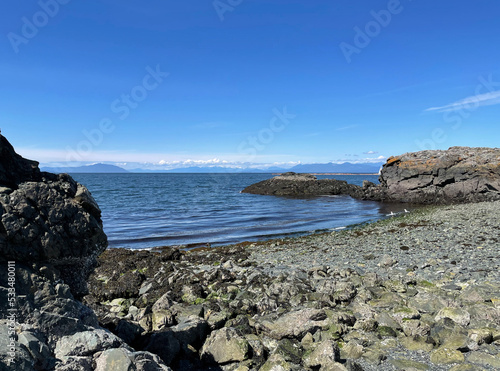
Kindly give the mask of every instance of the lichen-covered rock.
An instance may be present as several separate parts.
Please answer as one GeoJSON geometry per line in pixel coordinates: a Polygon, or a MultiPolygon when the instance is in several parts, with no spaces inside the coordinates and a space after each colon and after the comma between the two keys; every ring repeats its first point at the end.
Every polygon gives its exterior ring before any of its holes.
{"type": "Polygon", "coordinates": [[[442,204],[468,202],[492,201],[500,199],[500,148],[485,148],[453,147],[445,151],[441,150],[431,150],[405,154],[389,158],[381,170],[380,181],[386,200],[402,202],[442,204]]]}
{"type": "Polygon", "coordinates": [[[482,352],[472,352],[468,355],[467,359],[469,362],[481,365],[482,366],[491,367],[494,369],[500,369],[500,356],[498,353],[496,356],[482,352]]]}
{"type": "Polygon", "coordinates": [[[274,339],[280,339],[288,337],[295,337],[300,339],[308,332],[314,333],[318,329],[327,329],[329,324],[326,313],[322,310],[314,309],[302,309],[297,311],[293,311],[285,314],[277,319],[269,318],[263,317],[265,318],[260,319],[256,326],[260,330],[264,332],[274,339]]]}
{"type": "Polygon", "coordinates": [[[469,324],[471,318],[470,313],[461,308],[447,307],[440,310],[436,316],[435,320],[438,321],[443,318],[449,318],[459,325],[465,326],[469,324]]]}
{"type": "Polygon", "coordinates": [[[460,351],[452,349],[446,348],[440,348],[431,353],[430,359],[432,363],[439,364],[447,364],[462,363],[465,359],[464,355],[460,351]]]}
{"type": "Polygon", "coordinates": [[[340,360],[340,356],[338,344],[331,340],[326,340],[321,343],[315,348],[313,352],[308,355],[304,360],[304,364],[308,367],[316,367],[327,368],[330,366],[332,366],[340,360]]]}

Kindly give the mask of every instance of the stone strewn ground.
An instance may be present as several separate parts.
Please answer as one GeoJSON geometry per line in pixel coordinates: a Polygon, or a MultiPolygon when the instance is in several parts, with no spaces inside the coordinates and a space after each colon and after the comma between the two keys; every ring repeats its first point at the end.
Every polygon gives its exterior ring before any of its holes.
{"type": "Polygon", "coordinates": [[[90,282],[91,293],[85,300],[96,312],[101,323],[137,351],[147,351],[157,355],[174,370],[496,370],[500,368],[500,285],[499,252],[500,202],[424,209],[355,229],[295,239],[278,240],[183,253],[170,249],[154,252],[134,252],[118,249],[105,251],[90,282]]]}

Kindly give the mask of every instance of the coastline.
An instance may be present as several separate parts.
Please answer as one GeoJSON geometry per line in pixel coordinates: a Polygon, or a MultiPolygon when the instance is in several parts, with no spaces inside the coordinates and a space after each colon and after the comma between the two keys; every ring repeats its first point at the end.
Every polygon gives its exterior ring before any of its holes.
{"type": "Polygon", "coordinates": [[[100,265],[90,279],[91,294],[85,300],[98,314],[101,323],[113,329],[112,323],[128,322],[140,327],[144,335],[137,335],[129,343],[158,354],[174,369],[209,370],[210,361],[224,365],[224,370],[270,370],[279,365],[287,365],[288,369],[315,369],[316,365],[330,364],[336,370],[398,370],[402,369],[443,370],[496,370],[500,356],[500,257],[498,234],[500,227],[500,201],[482,203],[424,207],[410,213],[334,232],[191,250],[182,252],[168,247],[154,251],[108,250],[99,258],[100,265]],[[193,343],[197,354],[182,352],[163,357],[146,338],[153,340],[155,331],[170,331],[182,343],[183,335],[178,333],[187,326],[201,339],[193,343]],[[331,357],[324,364],[310,358],[321,350],[331,357]],[[231,339],[248,350],[238,354],[231,339]],[[220,353],[237,353],[218,359],[220,353]]]}
{"type": "Polygon", "coordinates": [[[474,269],[479,270],[486,267],[482,266],[483,258],[493,264],[490,271],[480,275],[484,278],[500,281],[500,254],[497,250],[500,243],[500,235],[497,240],[496,228],[500,228],[500,222],[495,222],[496,218],[500,219],[500,201],[442,206],[424,206],[413,211],[373,222],[350,226],[343,230],[260,242],[252,246],[251,259],[260,265],[271,265],[265,256],[273,256],[275,263],[284,264],[293,269],[304,269],[319,264],[341,267],[346,265],[362,274],[370,270],[378,270],[378,273],[391,274],[390,271],[411,276],[425,275],[431,278],[432,270],[426,271],[427,260],[436,259],[434,266],[442,264],[443,275],[448,272],[456,272],[455,277],[468,278],[462,275],[474,269]],[[385,255],[393,259],[394,263],[386,270],[379,268],[377,258],[385,255]],[[497,258],[495,264],[495,259],[485,258],[489,254],[494,254],[497,258]],[[372,253],[376,258],[365,258],[372,253]]]}
{"type": "MultiPolygon", "coordinates": [[[[311,173],[307,172],[309,173],[302,173],[300,174],[315,175],[337,175],[356,176],[375,176],[380,174],[378,173],[311,173]]],[[[284,173],[271,173],[271,175],[281,175],[284,173]]]]}

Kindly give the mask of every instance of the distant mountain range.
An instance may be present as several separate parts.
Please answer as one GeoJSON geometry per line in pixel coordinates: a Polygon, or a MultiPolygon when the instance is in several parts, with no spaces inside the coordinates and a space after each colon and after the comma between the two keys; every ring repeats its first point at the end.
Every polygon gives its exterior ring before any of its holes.
{"type": "Polygon", "coordinates": [[[129,171],[117,166],[108,164],[104,164],[98,163],[100,164],[96,164],[76,167],[41,167],[42,171],[54,173],[58,174],[59,173],[129,173],[129,171]]]}
{"type": "Polygon", "coordinates": [[[274,167],[265,169],[245,168],[230,167],[214,166],[208,167],[194,167],[178,168],[166,170],[160,170],[136,169],[132,169],[128,171],[135,173],[268,173],[283,172],[290,171],[287,169],[274,167]]]}
{"type": "Polygon", "coordinates": [[[108,164],[97,164],[75,167],[41,167],[42,171],[57,173],[281,173],[290,171],[300,173],[337,173],[360,174],[376,174],[384,163],[351,163],[347,162],[340,164],[333,163],[321,164],[302,164],[286,169],[287,168],[272,167],[264,169],[244,168],[215,166],[205,167],[189,167],[164,170],[152,170],[139,168],[127,170],[117,166],[108,164]]]}
{"type": "Polygon", "coordinates": [[[298,173],[342,173],[365,174],[374,174],[378,173],[383,163],[354,163],[345,162],[347,163],[335,164],[337,163],[317,164],[303,164],[297,165],[288,170],[298,173]]]}

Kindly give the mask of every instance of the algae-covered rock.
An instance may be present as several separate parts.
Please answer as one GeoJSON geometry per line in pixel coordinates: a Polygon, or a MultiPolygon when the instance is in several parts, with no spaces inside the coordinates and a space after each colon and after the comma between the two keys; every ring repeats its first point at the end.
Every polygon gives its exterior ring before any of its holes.
{"type": "Polygon", "coordinates": [[[446,348],[440,348],[431,353],[430,361],[436,364],[446,364],[461,363],[465,361],[465,357],[464,357],[463,353],[457,350],[446,348]]]}
{"type": "Polygon", "coordinates": [[[340,354],[338,345],[334,341],[330,340],[326,340],[319,344],[312,353],[309,354],[304,360],[304,365],[308,367],[319,367],[327,369],[334,366],[340,359],[340,354]]]}
{"type": "Polygon", "coordinates": [[[361,357],[363,355],[364,351],[364,347],[360,344],[355,341],[351,341],[349,342],[343,346],[340,352],[342,358],[345,359],[357,359],[361,357]]]}
{"type": "Polygon", "coordinates": [[[438,321],[443,318],[449,318],[459,325],[463,326],[467,326],[470,322],[471,317],[469,312],[461,308],[447,307],[440,310],[436,316],[434,320],[438,321]]]}
{"type": "Polygon", "coordinates": [[[500,356],[498,353],[496,356],[482,352],[472,352],[468,355],[467,360],[468,362],[481,365],[487,367],[491,367],[495,369],[500,369],[500,356]]]}

